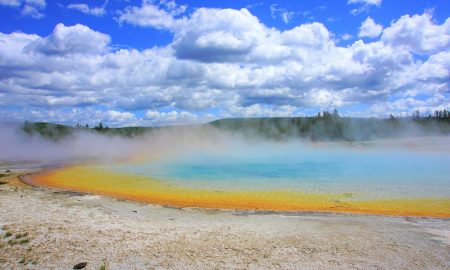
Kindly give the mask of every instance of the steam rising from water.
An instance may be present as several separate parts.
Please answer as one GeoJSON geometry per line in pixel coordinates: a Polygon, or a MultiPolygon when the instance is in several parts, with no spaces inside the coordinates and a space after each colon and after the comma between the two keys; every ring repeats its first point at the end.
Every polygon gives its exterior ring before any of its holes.
{"type": "MultiPolygon", "coordinates": [[[[387,151],[391,154],[394,148],[398,151],[412,151],[416,153],[426,152],[440,153],[444,155],[450,152],[450,137],[415,137],[350,143],[346,142],[318,142],[314,143],[297,137],[281,141],[268,140],[255,136],[241,136],[235,133],[233,134],[210,126],[176,127],[157,130],[147,134],[131,138],[107,135],[81,130],[77,130],[69,136],[57,141],[46,139],[38,135],[31,136],[23,132],[18,125],[6,125],[0,129],[0,162],[30,161],[48,163],[76,163],[91,162],[108,163],[116,161],[156,159],[160,160],[165,158],[186,156],[201,153],[213,159],[217,157],[223,160],[272,157],[274,161],[281,158],[285,161],[289,160],[289,154],[302,152],[304,156],[328,155],[337,149],[345,156],[345,152],[351,155],[359,151],[387,151]]],[[[420,154],[416,155],[420,159],[420,154]]]]}
{"type": "Polygon", "coordinates": [[[225,141],[225,137],[214,130],[206,128],[178,128],[156,131],[146,135],[131,138],[119,136],[114,136],[91,132],[83,130],[77,130],[72,134],[58,141],[46,139],[38,135],[31,136],[25,133],[17,125],[9,125],[2,128],[0,132],[0,161],[7,161],[11,162],[20,161],[31,161],[52,163],[68,163],[93,161],[100,162],[108,162],[126,160],[136,158],[153,158],[159,155],[166,155],[175,151],[181,152],[198,147],[212,147],[213,144],[223,145],[225,141]]]}
{"type": "Polygon", "coordinates": [[[0,140],[0,161],[6,162],[33,161],[54,164],[83,164],[89,166],[74,166],[34,176],[33,181],[44,186],[106,194],[160,204],[171,204],[179,206],[189,206],[248,209],[334,211],[365,213],[380,213],[448,217],[448,208],[450,176],[450,137],[418,137],[360,142],[311,142],[294,137],[289,140],[277,141],[228,133],[209,126],[162,128],[145,135],[132,138],[104,135],[83,130],[57,141],[26,135],[15,127],[3,128],[0,140]]]}

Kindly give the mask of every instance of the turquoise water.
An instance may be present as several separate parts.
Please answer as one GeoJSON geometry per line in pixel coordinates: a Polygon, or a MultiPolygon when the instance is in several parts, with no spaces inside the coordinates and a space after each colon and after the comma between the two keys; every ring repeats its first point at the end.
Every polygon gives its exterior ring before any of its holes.
{"type": "Polygon", "coordinates": [[[450,197],[450,155],[445,153],[437,153],[422,151],[415,151],[382,149],[338,148],[310,148],[298,145],[281,146],[265,145],[261,146],[232,147],[221,151],[199,150],[185,152],[171,157],[156,161],[133,164],[126,164],[107,166],[109,169],[163,180],[172,185],[215,190],[292,190],[321,193],[352,193],[356,197],[390,197],[394,198],[405,197],[450,197]]]}

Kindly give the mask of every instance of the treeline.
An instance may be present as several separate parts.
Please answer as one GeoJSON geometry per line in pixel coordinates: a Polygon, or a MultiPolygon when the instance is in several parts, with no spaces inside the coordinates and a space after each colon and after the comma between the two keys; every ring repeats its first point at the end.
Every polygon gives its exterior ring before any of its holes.
{"type": "Polygon", "coordinates": [[[58,124],[54,124],[43,122],[33,122],[25,121],[22,127],[22,129],[26,134],[31,135],[39,135],[46,138],[53,140],[58,140],[64,137],[66,137],[72,134],[72,127],[64,125],[58,124]]]}
{"type": "MultiPolygon", "coordinates": [[[[411,117],[395,117],[391,114],[387,119],[368,118],[341,117],[335,109],[333,112],[323,111],[314,116],[304,117],[245,118],[223,119],[204,124],[202,126],[211,126],[230,133],[234,133],[250,137],[254,136],[279,140],[299,137],[312,140],[338,140],[353,141],[406,136],[445,135],[450,135],[450,114],[448,110],[437,111],[432,115],[423,115],[416,111],[411,117]]],[[[28,134],[39,134],[47,139],[58,140],[70,135],[77,130],[83,130],[83,132],[99,133],[113,136],[134,137],[149,133],[155,130],[167,129],[172,127],[133,127],[111,128],[100,123],[92,128],[87,125],[78,124],[74,127],[40,122],[35,123],[25,122],[22,129],[28,134]]],[[[189,129],[190,126],[183,126],[189,129]]]]}
{"type": "Polygon", "coordinates": [[[59,124],[55,124],[43,122],[30,122],[26,121],[22,126],[22,130],[29,135],[39,135],[45,138],[53,140],[59,140],[75,133],[73,132],[79,131],[93,133],[98,133],[112,136],[133,137],[139,136],[152,131],[159,128],[156,127],[132,127],[110,128],[108,126],[104,126],[101,122],[97,125],[92,128],[87,125],[76,124],[75,127],[68,126],[59,124]]]}
{"type": "MultiPolygon", "coordinates": [[[[417,110],[414,112],[412,117],[416,119],[425,118],[430,118],[442,120],[450,119],[450,111],[444,109],[442,110],[435,110],[433,115],[431,114],[426,115],[428,116],[423,115],[419,110],[417,110]]],[[[391,117],[393,117],[392,114],[391,117]]]]}
{"type": "Polygon", "coordinates": [[[436,116],[431,115],[424,117],[415,115],[412,117],[395,117],[392,115],[386,119],[370,118],[341,117],[335,109],[332,113],[327,111],[321,112],[314,116],[306,117],[287,117],[265,118],[246,118],[224,119],[213,121],[210,124],[222,130],[226,130],[230,132],[243,134],[246,136],[261,136],[279,140],[298,137],[314,140],[340,140],[349,141],[366,140],[407,136],[444,135],[450,135],[450,117],[448,117],[448,111],[444,110],[436,116]]]}

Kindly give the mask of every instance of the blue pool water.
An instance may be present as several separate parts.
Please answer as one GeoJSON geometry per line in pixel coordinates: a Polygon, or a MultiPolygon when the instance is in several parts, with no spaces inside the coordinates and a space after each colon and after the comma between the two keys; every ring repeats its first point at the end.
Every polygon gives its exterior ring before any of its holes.
{"type": "Polygon", "coordinates": [[[219,151],[201,150],[189,151],[167,158],[156,161],[130,164],[108,165],[109,169],[122,172],[145,176],[166,181],[170,184],[194,188],[218,190],[291,190],[321,193],[352,193],[356,196],[371,197],[450,197],[450,154],[444,153],[390,149],[352,148],[334,147],[330,148],[322,147],[310,148],[298,145],[291,145],[282,147],[269,145],[250,147],[236,147],[219,151]]]}

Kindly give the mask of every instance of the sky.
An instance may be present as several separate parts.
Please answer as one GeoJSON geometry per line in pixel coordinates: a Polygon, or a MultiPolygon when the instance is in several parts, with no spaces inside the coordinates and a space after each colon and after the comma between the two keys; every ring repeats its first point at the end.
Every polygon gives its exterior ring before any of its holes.
{"type": "Polygon", "coordinates": [[[337,109],[341,115],[357,117],[386,117],[390,114],[406,116],[418,110],[423,114],[450,108],[450,1],[434,0],[417,1],[407,0],[264,1],[229,1],[117,0],[84,1],[80,0],[0,0],[0,122],[42,121],[72,125],[79,123],[93,125],[99,122],[109,126],[149,126],[200,123],[222,118],[243,117],[308,116],[320,111],[337,109]]]}

